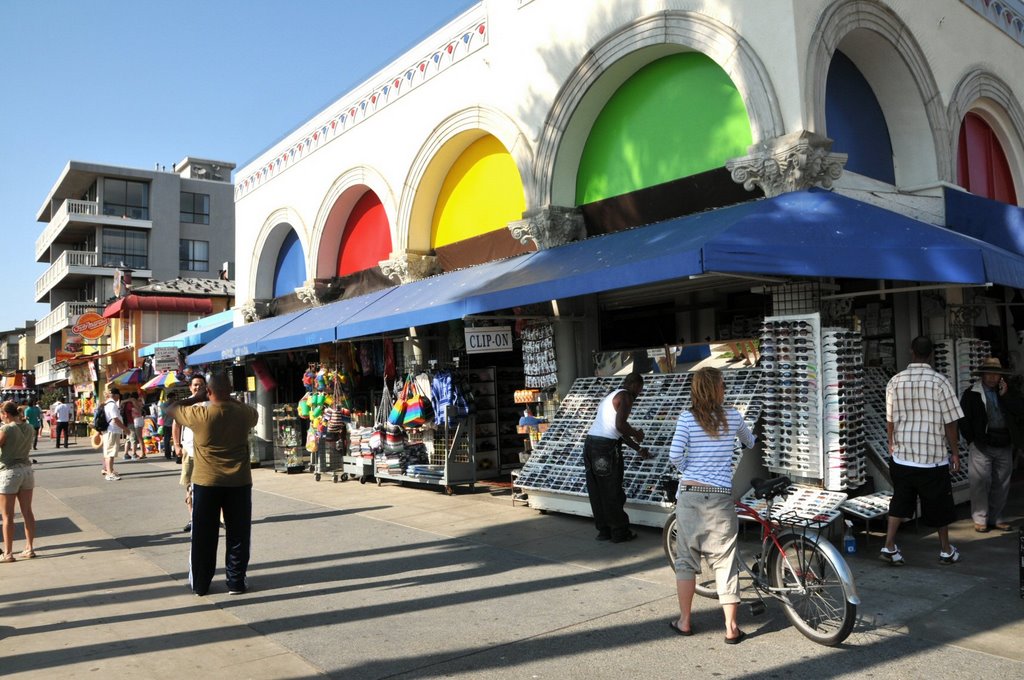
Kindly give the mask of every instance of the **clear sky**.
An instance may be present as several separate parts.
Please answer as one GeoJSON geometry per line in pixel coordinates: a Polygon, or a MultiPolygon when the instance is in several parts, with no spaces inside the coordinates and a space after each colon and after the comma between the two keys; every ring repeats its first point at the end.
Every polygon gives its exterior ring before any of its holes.
{"type": "Polygon", "coordinates": [[[5,36],[0,64],[0,229],[5,293],[0,308],[0,332],[48,314],[50,306],[34,303],[34,283],[49,265],[34,262],[34,242],[46,225],[35,221],[37,211],[69,159],[150,169],[158,162],[168,168],[188,155],[234,162],[239,167],[476,2],[465,0],[0,0],[0,26],[5,36]]]}

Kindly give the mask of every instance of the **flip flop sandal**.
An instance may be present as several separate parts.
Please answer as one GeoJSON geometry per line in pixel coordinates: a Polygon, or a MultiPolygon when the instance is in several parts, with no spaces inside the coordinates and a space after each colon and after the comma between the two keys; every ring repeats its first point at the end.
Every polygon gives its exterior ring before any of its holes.
{"type": "Polygon", "coordinates": [[[693,632],[692,625],[690,630],[686,630],[682,629],[678,626],[676,621],[669,621],[669,627],[677,634],[683,636],[691,636],[694,634],[693,632]]]}
{"type": "Polygon", "coordinates": [[[30,559],[36,557],[36,553],[32,550],[25,550],[20,553],[20,558],[30,559]]]}

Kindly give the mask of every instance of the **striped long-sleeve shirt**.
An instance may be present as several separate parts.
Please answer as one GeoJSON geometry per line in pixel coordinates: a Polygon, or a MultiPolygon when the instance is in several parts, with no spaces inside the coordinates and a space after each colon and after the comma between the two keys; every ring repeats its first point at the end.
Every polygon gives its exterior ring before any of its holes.
{"type": "Polygon", "coordinates": [[[669,458],[670,462],[679,472],[682,480],[689,480],[712,486],[732,488],[732,457],[734,449],[734,440],[738,437],[745,448],[753,448],[755,439],[739,412],[733,408],[726,408],[725,412],[728,426],[726,433],[717,437],[709,436],[696,421],[691,411],[686,410],[679,416],[670,449],[669,458]]]}

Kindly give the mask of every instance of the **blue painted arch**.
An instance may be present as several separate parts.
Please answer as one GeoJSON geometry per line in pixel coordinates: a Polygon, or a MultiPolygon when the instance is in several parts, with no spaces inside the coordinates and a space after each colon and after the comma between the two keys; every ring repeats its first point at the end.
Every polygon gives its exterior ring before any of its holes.
{"type": "Polygon", "coordinates": [[[891,136],[881,107],[869,83],[851,59],[838,50],[834,53],[828,72],[826,90],[826,118],[827,134],[833,141],[833,151],[848,154],[847,170],[891,184],[895,184],[895,174],[891,136]]]}
{"type": "Polygon", "coordinates": [[[273,297],[280,297],[292,293],[294,289],[303,285],[306,280],[305,258],[299,238],[293,228],[285,238],[279,250],[274,270],[273,287],[273,297]]]}

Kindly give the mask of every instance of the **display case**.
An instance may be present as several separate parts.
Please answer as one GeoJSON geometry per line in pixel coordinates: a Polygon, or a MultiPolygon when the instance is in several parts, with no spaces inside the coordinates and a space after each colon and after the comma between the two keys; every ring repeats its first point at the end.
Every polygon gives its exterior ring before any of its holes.
{"type": "Polygon", "coordinates": [[[498,460],[501,471],[506,472],[511,469],[520,467],[521,454],[527,450],[527,435],[519,432],[518,425],[524,408],[515,402],[515,392],[524,385],[524,372],[522,368],[500,367],[496,370],[497,378],[497,399],[498,460]]]}
{"type": "Polygon", "coordinates": [[[273,407],[274,447],[274,460],[275,472],[296,473],[305,471],[309,458],[304,443],[302,424],[297,414],[295,406],[291,404],[278,404],[273,407]]]}
{"type": "Polygon", "coordinates": [[[473,441],[476,465],[476,477],[482,479],[497,477],[500,473],[499,443],[500,429],[498,405],[499,394],[495,367],[473,369],[467,376],[469,386],[474,395],[475,414],[473,430],[473,441]]]}

